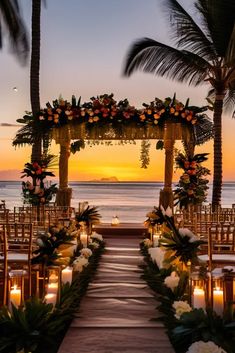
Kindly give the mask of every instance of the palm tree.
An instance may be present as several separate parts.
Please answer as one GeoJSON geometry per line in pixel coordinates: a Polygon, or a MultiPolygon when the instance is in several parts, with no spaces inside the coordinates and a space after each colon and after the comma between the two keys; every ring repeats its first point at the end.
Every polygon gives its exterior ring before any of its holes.
{"type": "Polygon", "coordinates": [[[19,5],[17,0],[1,0],[0,3],[0,50],[3,45],[3,39],[2,28],[6,29],[9,36],[10,43],[12,50],[13,54],[15,54],[18,59],[22,64],[26,64],[28,58],[29,50],[29,45],[27,31],[22,18],[21,18],[19,5]]]}
{"type": "Polygon", "coordinates": [[[141,39],[132,44],[125,61],[124,74],[129,76],[138,69],[184,83],[195,86],[207,83],[211,85],[209,95],[213,98],[214,112],[213,116],[214,126],[214,164],[212,204],[214,208],[219,205],[221,200],[222,178],[222,114],[224,106],[231,108],[235,102],[235,0],[196,0],[194,5],[197,11],[200,22],[197,23],[183,7],[179,4],[177,0],[164,0],[164,4],[167,8],[170,14],[170,22],[172,31],[176,46],[172,47],[152,39],[148,38],[141,39]]]}
{"type": "Polygon", "coordinates": [[[32,47],[31,54],[30,77],[30,94],[32,113],[35,123],[33,130],[34,140],[32,147],[32,153],[31,158],[32,162],[37,161],[38,163],[41,159],[42,149],[42,138],[40,130],[38,130],[37,126],[36,117],[40,109],[40,88],[39,84],[40,62],[40,52],[41,18],[41,0],[32,0],[32,8],[31,31],[31,41],[32,47]]]}

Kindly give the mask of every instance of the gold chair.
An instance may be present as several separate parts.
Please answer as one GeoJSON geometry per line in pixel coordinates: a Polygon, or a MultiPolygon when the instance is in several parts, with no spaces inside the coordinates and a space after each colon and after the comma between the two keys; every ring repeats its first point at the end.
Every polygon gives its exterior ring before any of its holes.
{"type": "Polygon", "coordinates": [[[0,232],[0,279],[1,291],[2,295],[0,297],[0,302],[3,306],[7,304],[7,298],[8,278],[8,270],[7,263],[8,265],[7,256],[7,239],[5,226],[4,225],[0,232]]]}
{"type": "Polygon", "coordinates": [[[31,264],[32,252],[33,225],[30,223],[21,223],[10,224],[0,225],[0,227],[4,228],[7,236],[8,246],[7,252],[8,264],[10,268],[10,276],[23,276],[23,281],[28,277],[28,290],[29,296],[31,296],[32,290],[32,268],[31,264]]]}

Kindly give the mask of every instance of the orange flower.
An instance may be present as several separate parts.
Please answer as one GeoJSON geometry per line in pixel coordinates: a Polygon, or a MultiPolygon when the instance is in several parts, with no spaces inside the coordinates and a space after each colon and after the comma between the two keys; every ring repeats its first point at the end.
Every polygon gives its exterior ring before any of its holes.
{"type": "Polygon", "coordinates": [[[93,121],[96,122],[100,119],[99,118],[98,116],[94,116],[93,121]]]}
{"type": "Polygon", "coordinates": [[[192,115],[189,115],[186,117],[187,121],[191,121],[192,119],[192,115]]]}
{"type": "Polygon", "coordinates": [[[143,114],[140,115],[140,120],[142,120],[142,121],[146,119],[145,115],[143,114]]]}
{"type": "Polygon", "coordinates": [[[160,115],[156,113],[154,115],[154,119],[159,119],[160,117],[160,115]]]}
{"type": "Polygon", "coordinates": [[[175,112],[175,108],[171,107],[170,109],[170,113],[173,114],[175,112]]]}
{"type": "Polygon", "coordinates": [[[191,120],[191,122],[193,125],[197,123],[197,119],[195,118],[191,120]]]}
{"type": "Polygon", "coordinates": [[[177,111],[173,114],[176,116],[180,115],[179,114],[179,112],[177,111]]]}
{"type": "Polygon", "coordinates": [[[148,115],[151,115],[152,114],[152,110],[150,109],[148,109],[147,112],[148,115]]]}

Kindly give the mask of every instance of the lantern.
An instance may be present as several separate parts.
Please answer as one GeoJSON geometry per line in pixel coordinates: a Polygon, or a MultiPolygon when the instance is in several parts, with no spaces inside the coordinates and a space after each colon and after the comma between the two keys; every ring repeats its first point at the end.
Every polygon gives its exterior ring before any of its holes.
{"type": "Polygon", "coordinates": [[[112,226],[116,226],[120,224],[120,220],[119,220],[118,216],[113,216],[111,223],[112,226]]]}

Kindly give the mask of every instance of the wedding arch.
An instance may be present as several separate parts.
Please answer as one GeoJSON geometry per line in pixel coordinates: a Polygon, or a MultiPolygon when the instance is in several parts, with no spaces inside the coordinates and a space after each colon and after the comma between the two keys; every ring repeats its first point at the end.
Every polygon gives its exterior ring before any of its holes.
{"type": "Polygon", "coordinates": [[[17,133],[13,145],[18,145],[24,143],[33,143],[35,131],[40,132],[43,140],[44,146],[48,147],[51,139],[60,145],[59,168],[59,187],[56,199],[57,205],[66,206],[70,205],[72,190],[69,186],[68,169],[71,141],[92,140],[99,141],[104,140],[108,141],[115,140],[161,140],[165,151],[165,166],[164,187],[160,194],[160,203],[165,207],[173,204],[172,184],[173,166],[173,152],[175,140],[181,140],[189,153],[193,154],[195,145],[203,143],[212,137],[212,124],[205,112],[209,107],[198,107],[189,105],[189,100],[184,104],[178,101],[175,97],[162,100],[156,98],[148,104],[144,103],[142,108],[138,109],[130,105],[127,99],[119,101],[114,100],[113,94],[105,94],[96,97],[92,97],[90,101],[83,104],[73,96],[71,103],[60,98],[51,104],[47,103],[46,108],[40,111],[34,119],[30,114],[16,121],[26,124],[17,133]]]}

